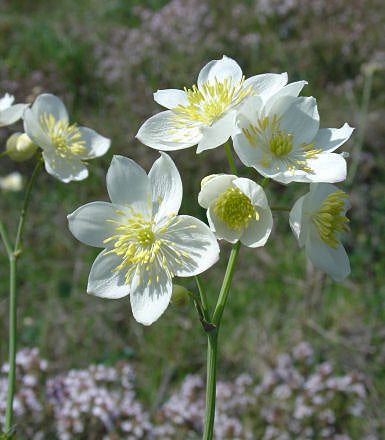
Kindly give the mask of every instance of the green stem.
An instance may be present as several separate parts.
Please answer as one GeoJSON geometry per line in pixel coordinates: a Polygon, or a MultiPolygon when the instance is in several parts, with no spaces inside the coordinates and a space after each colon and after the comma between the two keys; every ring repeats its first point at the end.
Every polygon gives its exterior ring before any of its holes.
{"type": "Polygon", "coordinates": [[[4,226],[2,222],[0,220],[0,234],[2,239],[8,256],[11,254],[12,254],[12,247],[10,241],[9,241],[7,233],[4,226]]]}
{"type": "MultiPolygon", "coordinates": [[[[38,172],[42,164],[42,159],[40,158],[35,167],[28,183],[26,193],[22,210],[20,216],[13,252],[10,246],[6,246],[8,254],[10,267],[9,302],[9,365],[8,380],[7,399],[5,427],[5,433],[7,433],[11,430],[13,415],[13,402],[15,383],[15,379],[17,332],[17,317],[16,294],[16,261],[21,252],[21,239],[27,213],[32,187],[38,172]]],[[[4,241],[4,230],[2,227],[1,232],[4,241]]]]}
{"type": "Polygon", "coordinates": [[[224,145],[227,156],[227,157],[231,172],[236,175],[237,175],[237,171],[234,159],[229,143],[229,141],[227,141],[224,145]]]}
{"type": "Polygon", "coordinates": [[[270,180],[270,178],[265,177],[261,183],[262,188],[265,188],[270,180]]]}
{"type": "Polygon", "coordinates": [[[203,440],[212,440],[213,435],[215,412],[216,386],[216,372],[217,350],[217,345],[221,318],[226,304],[235,267],[235,264],[239,253],[240,245],[239,240],[233,247],[229,259],[216,307],[213,315],[212,322],[216,327],[212,332],[208,333],[207,371],[206,396],[205,420],[204,427],[203,440]]]}
{"type": "Polygon", "coordinates": [[[200,295],[200,296],[202,307],[204,317],[208,322],[210,319],[210,314],[207,297],[205,293],[204,287],[199,275],[195,275],[196,284],[197,284],[200,295]]]}
{"type": "Polygon", "coordinates": [[[1,158],[8,155],[9,153],[9,151],[7,150],[4,151],[0,153],[0,158],[1,158]]]}

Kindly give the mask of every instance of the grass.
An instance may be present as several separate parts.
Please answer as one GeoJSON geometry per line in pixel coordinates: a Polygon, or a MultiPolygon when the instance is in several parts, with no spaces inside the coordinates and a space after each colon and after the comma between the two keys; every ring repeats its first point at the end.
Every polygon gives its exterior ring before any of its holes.
{"type": "MultiPolygon", "coordinates": [[[[157,71],[154,59],[137,66],[138,76],[112,85],[96,74],[98,59],[94,51],[119,28],[139,27],[141,21],[133,7],[144,2],[81,2],[66,0],[54,7],[46,0],[35,1],[33,9],[26,1],[19,0],[5,5],[0,20],[0,92],[5,92],[10,80],[16,83],[15,92],[20,101],[43,90],[56,93],[64,99],[74,120],[96,129],[113,140],[111,150],[104,158],[90,162],[90,178],[84,183],[61,184],[43,172],[38,178],[25,231],[23,256],[19,265],[19,346],[38,346],[58,371],[73,367],[82,368],[93,362],[112,364],[119,358],[130,358],[137,366],[140,395],[149,402],[160,402],[166,396],[158,394],[161,382],[168,378],[175,384],[188,373],[204,371],[206,342],[192,305],[182,310],[170,306],[162,319],[147,329],[133,321],[128,300],[108,301],[85,295],[85,288],[89,269],[98,251],[76,242],[67,229],[66,215],[84,203],[94,200],[107,200],[105,173],[113,154],[123,154],[136,160],[148,170],[158,153],[140,145],[133,138],[143,119],[159,108],[152,102],[151,89],[192,85],[199,70],[208,59],[221,57],[223,48],[243,65],[247,73],[289,70],[291,81],[306,78],[311,82],[304,93],[317,95],[323,126],[340,126],[346,121],[357,126],[363,85],[360,70],[364,61],[359,50],[344,63],[340,62],[343,36],[336,36],[331,47],[325,34],[331,22],[319,23],[313,18],[285,16],[289,32],[283,36],[276,33],[281,22],[273,17],[262,23],[250,14],[250,21],[238,25],[240,32],[259,31],[262,36],[260,42],[247,50],[235,47],[220,33],[230,15],[213,27],[222,45],[205,47],[188,57],[174,48],[165,47],[159,58],[165,57],[171,71],[157,71]],[[345,81],[354,81],[350,92],[345,92],[345,81]]],[[[381,83],[382,71],[373,76],[373,97],[369,107],[367,135],[355,181],[350,189],[352,204],[350,214],[352,231],[346,241],[353,273],[345,282],[337,284],[311,268],[298,248],[288,226],[286,213],[276,213],[273,236],[262,250],[242,249],[220,335],[219,377],[230,378],[242,371],[262,372],[278,352],[286,351],[304,338],[315,345],[319,357],[332,357],[341,370],[354,367],[367,374],[369,391],[367,425],[375,424],[380,435],[385,429],[381,415],[384,405],[385,276],[384,272],[385,254],[382,247],[385,237],[385,199],[380,120],[385,99],[381,83]]],[[[196,198],[202,177],[215,171],[227,170],[225,153],[219,149],[196,156],[193,148],[172,155],[182,174],[185,196],[181,211],[204,219],[204,212],[197,207],[196,198]]],[[[7,260],[3,252],[0,256],[0,361],[6,360],[7,352],[7,260]]],[[[17,216],[22,204],[22,194],[6,193],[0,199],[2,218],[9,230],[15,232],[17,216]]],[[[286,187],[273,183],[267,188],[272,204],[290,204],[306,190],[299,183],[286,187]]],[[[203,277],[213,306],[230,248],[223,244],[221,261],[203,277]]],[[[6,158],[0,162],[0,175],[15,169],[28,176],[34,166],[30,163],[15,164],[6,158]]],[[[144,4],[155,11],[168,2],[152,0],[144,4]]],[[[2,129],[0,136],[3,143],[12,130],[2,129]]],[[[195,290],[193,280],[177,280],[195,290]]],[[[362,44],[370,45],[371,32],[367,29],[367,37],[362,44]]],[[[370,27],[369,10],[363,17],[370,27]]],[[[256,173],[241,172],[257,179],[256,173]]]]}

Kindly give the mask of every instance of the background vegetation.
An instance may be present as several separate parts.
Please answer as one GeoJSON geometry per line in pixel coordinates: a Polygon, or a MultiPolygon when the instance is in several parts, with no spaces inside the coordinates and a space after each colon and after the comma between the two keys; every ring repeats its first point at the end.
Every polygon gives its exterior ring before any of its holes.
{"type": "MultiPolygon", "coordinates": [[[[351,232],[344,242],[351,258],[352,275],[340,285],[312,268],[298,247],[288,225],[287,213],[276,213],[274,231],[266,247],[256,250],[242,249],[222,329],[218,377],[227,380],[244,371],[260,376],[279,352],[288,351],[302,339],[312,343],[320,360],[332,358],[341,371],[355,369],[365,374],[368,393],[365,409],[365,432],[385,439],[385,378],[385,254],[382,247],[385,237],[384,95],[384,6],[381,0],[284,0],[280,1],[140,0],[63,0],[57,3],[46,0],[0,0],[0,94],[14,93],[18,102],[32,101],[41,92],[55,93],[66,103],[72,120],[93,128],[113,140],[108,155],[91,163],[87,182],[63,184],[45,173],[40,174],[32,199],[24,240],[24,253],[19,265],[19,347],[37,347],[58,373],[69,368],[86,368],[91,362],[111,365],[120,359],[130,359],[137,370],[138,393],[149,405],[161,403],[187,373],[204,373],[206,341],[192,305],[181,311],[171,306],[160,320],[148,329],[134,322],[127,298],[113,302],[85,295],[87,275],[98,250],[77,243],[67,229],[66,215],[79,206],[93,200],[107,200],[105,174],[113,154],[126,155],[148,169],[159,153],[139,144],[134,137],[143,120],[161,109],[152,99],[152,92],[159,88],[180,88],[193,85],[203,64],[224,54],[237,59],[247,77],[262,72],[288,72],[290,81],[305,79],[309,81],[303,93],[317,97],[323,127],[340,127],[345,121],[358,128],[344,150],[350,152],[350,176],[342,186],[351,196],[351,232]]],[[[196,200],[201,178],[214,171],[227,171],[225,152],[219,148],[197,156],[194,148],[171,154],[182,175],[185,195],[181,211],[206,219],[196,200]]],[[[0,253],[0,361],[6,360],[8,266],[5,252],[0,253]]],[[[23,193],[2,193],[0,201],[0,215],[10,231],[14,231],[23,193]]],[[[288,187],[272,183],[267,190],[273,204],[291,204],[307,190],[302,184],[292,184],[288,187]]],[[[229,249],[223,244],[220,262],[203,277],[214,303],[229,249]]],[[[33,163],[15,164],[5,157],[0,164],[0,176],[17,169],[28,178],[33,168],[33,163]]],[[[0,141],[3,145],[15,127],[0,129],[0,141]]],[[[193,280],[182,280],[187,287],[195,289],[193,280]]]]}

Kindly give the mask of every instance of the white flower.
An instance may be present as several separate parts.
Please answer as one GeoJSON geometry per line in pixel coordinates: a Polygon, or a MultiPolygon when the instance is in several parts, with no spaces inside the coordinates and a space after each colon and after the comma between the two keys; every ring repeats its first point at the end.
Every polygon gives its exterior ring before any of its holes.
{"type": "Polygon", "coordinates": [[[172,280],[173,276],[188,277],[201,273],[214,264],[220,255],[217,241],[207,225],[192,216],[177,215],[182,199],[182,185],[179,173],[171,158],[166,153],[161,153],[161,157],[156,161],[148,174],[132,160],[121,156],[114,156],[107,174],[107,189],[112,203],[102,202],[95,202],[84,205],[68,216],[70,230],[76,238],[88,245],[105,248],[97,257],[91,269],[88,281],[87,292],[97,296],[113,299],[124,297],[129,294],[133,313],[136,320],[148,326],[160,317],[169,304],[172,291],[172,280]]]}
{"type": "Polygon", "coordinates": [[[178,90],[174,89],[158,90],[154,95],[155,101],[169,110],[160,113],[148,119],[140,128],[137,137],[141,142],[150,147],[167,151],[183,149],[198,144],[197,153],[214,148],[226,142],[233,133],[235,126],[236,112],[249,96],[256,94],[267,97],[279,90],[287,83],[287,74],[262,74],[245,79],[237,62],[229,57],[224,56],[219,60],[212,60],[200,71],[197,82],[191,89],[178,90]]]}
{"type": "Polygon", "coordinates": [[[0,127],[6,126],[14,123],[22,117],[23,113],[29,104],[18,104],[12,105],[14,101],[14,96],[7,93],[0,99],[0,127]]]}
{"type": "Polygon", "coordinates": [[[88,175],[87,161],[105,154],[110,146],[110,140],[100,135],[93,130],[85,127],[80,127],[75,124],[70,124],[67,111],[61,100],[52,94],[43,94],[38,96],[31,108],[26,110],[23,117],[25,131],[32,141],[42,148],[46,171],[63,182],[84,180],[88,175]]]}
{"type": "Polygon", "coordinates": [[[202,207],[207,209],[207,216],[211,230],[215,232],[217,238],[224,239],[231,243],[236,243],[240,239],[241,243],[249,247],[256,247],[263,246],[266,242],[270,234],[273,222],[271,213],[266,196],[261,186],[249,179],[243,178],[239,178],[234,175],[229,175],[223,174],[219,175],[209,176],[202,181],[202,187],[198,197],[198,202],[202,207]]]}
{"type": "Polygon", "coordinates": [[[250,97],[240,111],[237,120],[237,128],[233,137],[234,148],[241,161],[247,166],[253,167],[264,176],[285,184],[292,182],[337,182],[346,179],[346,161],[343,155],[334,153],[337,148],[348,140],[353,130],[346,122],[340,129],[329,128],[325,129],[319,129],[319,117],[315,97],[298,97],[299,92],[303,86],[304,82],[300,81],[288,85],[266,100],[259,96],[250,97]]]}
{"type": "Polygon", "coordinates": [[[290,213],[290,225],[301,247],[305,246],[305,250],[306,254],[314,265],[330,275],[336,281],[341,281],[349,275],[350,271],[350,266],[348,257],[345,250],[340,241],[340,234],[349,229],[348,224],[349,221],[345,215],[349,205],[346,194],[333,185],[324,183],[310,184],[310,192],[298,199],[294,205],[290,213]]]}
{"type": "Polygon", "coordinates": [[[18,172],[13,172],[4,177],[0,177],[0,188],[4,191],[20,191],[23,187],[23,180],[22,175],[18,172]]]}

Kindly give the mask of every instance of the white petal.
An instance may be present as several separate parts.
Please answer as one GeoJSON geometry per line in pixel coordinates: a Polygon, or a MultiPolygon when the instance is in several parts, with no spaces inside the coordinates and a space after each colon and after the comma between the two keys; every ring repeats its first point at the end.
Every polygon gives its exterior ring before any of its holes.
{"type": "Polygon", "coordinates": [[[265,209],[258,209],[259,220],[251,220],[248,225],[248,227],[243,230],[243,234],[240,238],[241,243],[246,246],[254,248],[264,246],[268,239],[272,229],[273,223],[272,213],[269,208],[265,209]]]}
{"type": "Polygon", "coordinates": [[[322,148],[323,151],[332,152],[347,141],[350,137],[354,129],[346,123],[339,129],[334,128],[330,128],[320,129],[314,139],[317,148],[322,148]]]}
{"type": "Polygon", "coordinates": [[[321,240],[321,239],[316,231],[315,227],[313,227],[306,241],[305,247],[306,253],[314,266],[325,272],[336,281],[341,281],[347,277],[350,273],[350,266],[349,259],[345,250],[341,244],[338,244],[337,249],[333,249],[321,240]]]}
{"type": "Polygon", "coordinates": [[[36,99],[32,106],[32,110],[39,120],[40,116],[45,114],[54,116],[56,121],[62,120],[63,121],[68,121],[68,114],[65,106],[59,98],[52,94],[40,94],[36,99]]]}
{"type": "Polygon", "coordinates": [[[209,180],[203,185],[199,194],[198,195],[198,201],[199,205],[206,209],[209,207],[210,203],[216,199],[219,195],[226,191],[227,187],[232,187],[232,181],[237,177],[234,175],[221,174],[214,177],[209,180]]]}
{"type": "Polygon", "coordinates": [[[298,97],[298,96],[302,89],[309,82],[301,80],[303,81],[299,81],[288,84],[282,88],[269,99],[266,104],[265,109],[266,113],[270,113],[272,106],[278,99],[283,97],[284,96],[298,97]]]}
{"type": "Polygon", "coordinates": [[[233,185],[243,192],[250,200],[253,206],[257,206],[263,209],[269,209],[269,207],[266,195],[262,187],[255,182],[249,179],[245,178],[238,178],[233,181],[233,185]]]}
{"type": "Polygon", "coordinates": [[[315,182],[326,182],[331,183],[338,182],[342,181],[346,179],[347,169],[346,161],[344,157],[340,154],[332,153],[325,153],[320,154],[316,159],[308,159],[308,166],[312,169],[313,173],[308,174],[308,181],[315,182]]]}
{"type": "Polygon", "coordinates": [[[187,124],[182,126],[176,126],[174,120],[179,117],[172,111],[165,111],[157,114],[146,120],[140,128],[136,136],[143,144],[155,149],[167,151],[178,150],[190,147],[197,144],[202,136],[200,129],[196,127],[191,127],[187,124]]]}
{"type": "Polygon", "coordinates": [[[114,155],[107,173],[106,179],[107,183],[107,188],[111,201],[116,204],[125,205],[130,205],[136,211],[144,214],[148,212],[148,205],[150,193],[150,182],[148,176],[142,168],[132,160],[122,156],[114,155]]]}
{"type": "Polygon", "coordinates": [[[251,124],[255,123],[256,120],[260,118],[264,105],[262,98],[259,96],[250,96],[242,101],[241,105],[237,108],[238,112],[236,120],[236,125],[241,128],[246,128],[251,124]]]}
{"type": "Polygon", "coordinates": [[[170,301],[172,290],[172,284],[170,276],[163,271],[156,274],[150,274],[153,276],[159,275],[159,282],[152,282],[148,286],[148,273],[143,273],[144,278],[142,278],[140,283],[138,286],[138,275],[133,281],[133,286],[136,284],[130,295],[130,300],[134,318],[140,323],[144,325],[150,325],[160,317],[166,309],[170,301]]]}
{"type": "Polygon", "coordinates": [[[247,89],[251,85],[254,92],[260,96],[265,103],[269,98],[271,96],[277,92],[283,87],[287,84],[288,77],[286,72],[281,74],[277,74],[269,73],[256,75],[249,78],[244,81],[243,87],[247,89]]]}
{"type": "Polygon", "coordinates": [[[301,247],[304,245],[303,234],[301,235],[302,231],[303,215],[303,205],[305,197],[306,196],[302,196],[296,201],[291,210],[289,216],[289,220],[290,226],[293,232],[301,247]]]}
{"type": "Polygon", "coordinates": [[[173,271],[176,276],[185,277],[193,276],[202,273],[214,264],[219,259],[219,247],[216,238],[207,225],[201,221],[191,216],[182,215],[176,217],[168,227],[166,233],[161,236],[169,243],[170,255],[172,255],[172,248],[175,248],[181,255],[176,256],[177,260],[181,261],[181,263],[175,260],[168,259],[168,263],[173,265],[173,271]]]}
{"type": "Polygon", "coordinates": [[[26,108],[28,108],[29,104],[17,104],[1,111],[0,112],[0,127],[9,125],[14,123],[20,119],[23,115],[24,112],[26,108]]]}
{"type": "Polygon", "coordinates": [[[88,177],[88,170],[86,166],[76,160],[66,160],[55,154],[55,150],[46,150],[42,152],[46,171],[53,176],[65,183],[72,181],[78,181],[83,180],[88,177]]]}
{"type": "Polygon", "coordinates": [[[214,209],[215,203],[212,203],[209,207],[207,211],[207,216],[210,226],[211,230],[215,231],[215,236],[219,239],[223,239],[228,242],[235,243],[239,240],[244,231],[235,229],[229,228],[227,224],[216,215],[214,209]]]}
{"type": "Polygon", "coordinates": [[[116,224],[107,220],[119,221],[122,217],[115,211],[119,208],[117,206],[107,202],[98,201],[89,203],[80,207],[72,213],[67,216],[69,224],[69,228],[73,235],[80,241],[88,245],[98,247],[109,247],[103,241],[112,236],[116,235],[116,224]]]}
{"type": "Polygon", "coordinates": [[[208,82],[214,84],[216,79],[218,82],[222,82],[226,79],[231,79],[233,85],[236,85],[242,78],[242,71],[240,67],[236,61],[224,55],[221,60],[215,60],[211,61],[203,67],[199,74],[197,82],[198,87],[200,90],[203,83],[208,82]]]}
{"type": "Polygon", "coordinates": [[[159,90],[154,93],[154,100],[159,104],[166,108],[171,109],[176,107],[180,105],[184,105],[185,106],[189,104],[186,92],[182,90],[174,89],[166,89],[164,90],[159,90]]]}
{"type": "Polygon", "coordinates": [[[270,114],[277,114],[277,116],[282,116],[280,123],[280,129],[285,130],[289,133],[293,133],[293,140],[295,146],[303,142],[307,143],[311,143],[318,132],[319,124],[319,118],[316,101],[313,97],[300,97],[296,98],[291,96],[285,96],[275,101],[271,109],[270,114]]]}
{"type": "Polygon", "coordinates": [[[125,284],[125,271],[113,271],[122,262],[121,258],[114,254],[110,254],[104,255],[106,250],[103,250],[97,257],[92,265],[88,280],[87,293],[100,297],[111,299],[116,299],[124,297],[130,293],[130,285],[125,284]]]}
{"type": "Polygon", "coordinates": [[[103,155],[107,152],[109,148],[111,143],[110,139],[102,136],[95,131],[89,128],[85,127],[79,127],[79,132],[80,130],[82,136],[81,141],[85,141],[85,145],[84,145],[87,149],[87,154],[84,158],[90,158],[99,157],[103,155]]]}
{"type": "Polygon", "coordinates": [[[182,182],[177,168],[171,158],[165,153],[161,153],[161,157],[155,161],[149,173],[149,177],[151,186],[152,213],[157,223],[162,217],[166,217],[171,214],[175,215],[178,213],[182,199],[182,182]]]}
{"type": "Polygon", "coordinates": [[[253,166],[261,160],[262,152],[258,146],[251,146],[248,140],[239,127],[233,137],[233,146],[236,153],[243,164],[247,166],[253,166]]]}
{"type": "Polygon", "coordinates": [[[226,113],[217,121],[210,127],[201,127],[202,137],[199,142],[197,150],[198,154],[206,150],[215,148],[225,143],[234,132],[235,128],[235,123],[236,113],[234,110],[226,113]]]}
{"type": "MultiPolygon", "coordinates": [[[[329,195],[339,190],[337,186],[327,183],[310,183],[310,191],[307,198],[306,203],[304,205],[304,209],[309,212],[313,212],[319,209],[320,206],[327,197],[329,195]]],[[[349,203],[347,199],[345,202],[345,213],[349,207],[349,203]]]]}
{"type": "Polygon", "coordinates": [[[24,122],[24,130],[29,137],[30,137],[33,142],[43,149],[48,150],[54,148],[51,140],[48,135],[44,132],[42,128],[38,116],[29,108],[25,110],[23,118],[24,122]]]}

